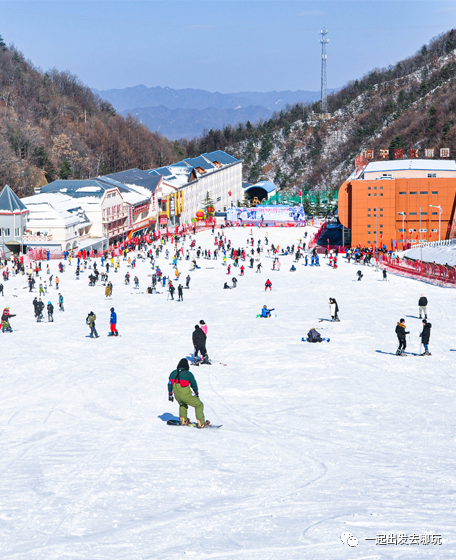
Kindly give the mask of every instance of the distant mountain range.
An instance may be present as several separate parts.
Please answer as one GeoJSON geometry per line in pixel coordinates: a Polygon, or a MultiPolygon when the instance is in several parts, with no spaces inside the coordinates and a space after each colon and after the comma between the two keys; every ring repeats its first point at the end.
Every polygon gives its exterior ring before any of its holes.
{"type": "Polygon", "coordinates": [[[124,115],[133,114],[152,131],[158,131],[170,139],[189,138],[202,134],[205,129],[220,128],[226,125],[249,121],[253,123],[261,119],[269,119],[275,111],[280,111],[291,105],[299,102],[310,103],[320,100],[320,92],[304,91],[258,92],[222,93],[188,88],[177,90],[167,87],[157,87],[147,88],[144,84],[123,89],[91,90],[96,94],[110,102],[117,111],[124,115]]]}

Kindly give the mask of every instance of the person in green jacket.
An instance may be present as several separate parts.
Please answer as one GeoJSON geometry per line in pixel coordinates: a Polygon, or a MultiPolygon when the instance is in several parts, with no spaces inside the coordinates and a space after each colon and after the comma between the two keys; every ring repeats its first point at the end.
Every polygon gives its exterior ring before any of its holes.
{"type": "Polygon", "coordinates": [[[181,424],[185,425],[190,423],[187,416],[188,406],[194,407],[197,419],[198,428],[204,428],[209,426],[210,422],[205,420],[204,411],[204,406],[199,397],[198,386],[194,376],[189,370],[189,364],[187,358],[182,358],[179,363],[176,370],[171,373],[169,377],[168,386],[169,401],[174,401],[174,396],[179,404],[179,415],[181,424]],[[192,389],[194,394],[190,390],[192,389]]]}

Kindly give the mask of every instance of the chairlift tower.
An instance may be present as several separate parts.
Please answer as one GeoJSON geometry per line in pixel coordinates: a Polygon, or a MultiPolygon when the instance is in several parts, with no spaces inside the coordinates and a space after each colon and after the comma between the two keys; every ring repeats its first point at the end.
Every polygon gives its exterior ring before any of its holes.
{"type": "Polygon", "coordinates": [[[326,36],[328,32],[325,27],[320,31],[321,36],[320,43],[322,44],[321,67],[321,112],[324,116],[328,113],[327,106],[327,87],[326,64],[327,57],[326,52],[326,45],[329,41],[326,36]]]}

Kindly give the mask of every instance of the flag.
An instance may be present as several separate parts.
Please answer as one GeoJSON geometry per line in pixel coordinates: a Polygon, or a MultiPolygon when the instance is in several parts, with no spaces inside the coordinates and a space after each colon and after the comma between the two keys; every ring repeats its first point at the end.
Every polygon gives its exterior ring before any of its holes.
{"type": "Polygon", "coordinates": [[[409,156],[411,159],[416,158],[418,158],[418,149],[410,149],[409,152],[409,156]]]}
{"type": "Polygon", "coordinates": [[[398,149],[394,149],[394,158],[397,159],[402,159],[403,157],[403,148],[396,148],[398,149]]]}
{"type": "Polygon", "coordinates": [[[300,195],[301,197],[302,195],[302,191],[301,189],[299,193],[300,195]]]}
{"type": "Polygon", "coordinates": [[[434,156],[434,148],[426,148],[425,151],[425,157],[428,158],[433,158],[434,156]]]}
{"type": "Polygon", "coordinates": [[[440,158],[449,158],[450,154],[450,152],[449,148],[441,148],[440,151],[440,158]]]}
{"type": "Polygon", "coordinates": [[[386,149],[380,149],[380,158],[383,159],[387,159],[389,156],[389,151],[386,149]]]}
{"type": "Polygon", "coordinates": [[[369,160],[373,160],[374,158],[374,150],[372,149],[366,149],[365,152],[365,158],[369,160]]]}

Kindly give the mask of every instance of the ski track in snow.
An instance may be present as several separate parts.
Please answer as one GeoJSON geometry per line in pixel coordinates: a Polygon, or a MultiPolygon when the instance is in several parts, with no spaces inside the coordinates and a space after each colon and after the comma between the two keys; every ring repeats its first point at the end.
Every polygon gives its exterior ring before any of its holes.
{"type": "MultiPolygon", "coordinates": [[[[200,260],[182,304],[167,299],[167,292],[152,297],[145,293],[151,274],[150,263],[142,260],[131,274],[140,277],[139,293],[123,283],[128,263],[121,261],[120,272],[108,274],[114,286],[112,299],[105,300],[103,286],[88,287],[88,270],[75,280],[75,263],[59,276],[66,312],[59,312],[54,286],[42,301],[53,301],[55,323],[35,323],[32,304],[25,277],[19,276],[6,281],[1,306],[11,306],[13,334],[0,334],[2,393],[0,397],[0,558],[16,560],[177,560],[186,559],[319,560],[452,558],[456,553],[454,510],[456,495],[454,399],[456,391],[454,324],[456,292],[392,275],[383,283],[380,272],[339,259],[339,268],[333,271],[322,257],[320,268],[298,264],[296,273],[289,272],[293,256],[280,257],[281,272],[274,271],[264,249],[261,275],[247,267],[244,279],[232,265],[239,287],[223,291],[227,276],[221,260],[200,260]],[[167,378],[181,357],[189,355],[192,331],[201,318],[208,324],[208,352],[215,365],[193,368],[208,418],[222,429],[201,431],[166,426],[165,415],[178,416],[178,405],[167,400],[167,378]],[[395,324],[403,316],[411,333],[407,351],[419,353],[418,297],[424,292],[428,299],[432,357],[396,357],[395,324]],[[441,533],[444,545],[377,546],[365,538],[400,533],[441,533]],[[312,345],[300,341],[313,326],[332,342],[312,345]],[[341,323],[318,322],[329,317],[328,297],[338,299],[341,323]],[[85,318],[92,309],[96,314],[99,339],[89,339],[85,318]],[[108,338],[110,306],[116,308],[120,338],[108,338]],[[360,540],[357,549],[343,544],[339,535],[348,530],[360,540]],[[255,318],[266,303],[278,317],[266,320],[255,318]],[[270,277],[274,289],[265,293],[264,283],[270,277]],[[361,282],[353,281],[359,268],[365,273],[361,282]]],[[[253,229],[253,236],[282,246],[296,244],[305,229],[253,229]]],[[[225,229],[235,247],[245,246],[251,229],[225,229]]],[[[197,245],[213,250],[213,236],[208,232],[197,234],[197,245]]],[[[163,252],[158,262],[166,274],[175,275],[163,252]]],[[[180,260],[181,282],[187,277],[190,263],[180,260]]],[[[51,262],[52,274],[57,274],[57,262],[51,262]]]]}

